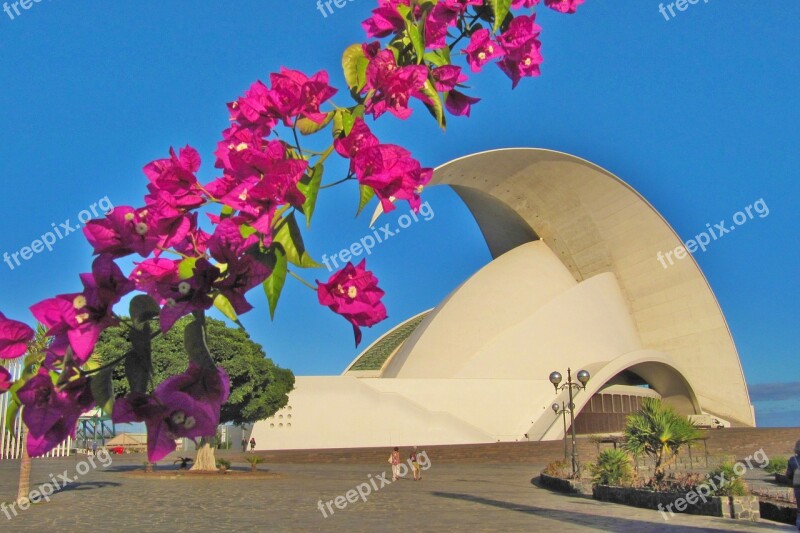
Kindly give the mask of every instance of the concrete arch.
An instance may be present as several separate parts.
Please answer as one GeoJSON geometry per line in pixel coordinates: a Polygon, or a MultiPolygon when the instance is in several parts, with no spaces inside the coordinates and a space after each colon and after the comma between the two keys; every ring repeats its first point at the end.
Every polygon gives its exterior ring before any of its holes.
{"type": "MultiPolygon", "coordinates": [[[[643,350],[627,354],[608,363],[589,365],[586,369],[593,375],[586,389],[575,396],[576,413],[580,413],[594,395],[603,390],[615,377],[628,370],[640,375],[661,397],[664,402],[683,414],[701,414],[702,408],[695,391],[684,375],[684,370],[667,355],[649,350],[643,350]]],[[[554,416],[542,417],[531,429],[528,434],[546,441],[563,438],[563,427],[559,416],[554,416]]],[[[558,396],[556,402],[568,402],[568,394],[566,391],[558,396]]]]}
{"type": "Polygon", "coordinates": [[[575,156],[543,149],[514,148],[483,152],[452,161],[436,169],[431,185],[450,185],[475,217],[494,259],[524,243],[540,239],[556,254],[578,283],[604,272],[612,272],[618,279],[644,348],[667,354],[681,366],[684,378],[694,386],[701,407],[742,425],[755,425],[755,420],[740,361],[729,329],[715,296],[697,263],[689,256],[666,268],[657,258],[658,253],[673,250],[683,242],[661,215],[629,185],[606,170],[575,156]]]}

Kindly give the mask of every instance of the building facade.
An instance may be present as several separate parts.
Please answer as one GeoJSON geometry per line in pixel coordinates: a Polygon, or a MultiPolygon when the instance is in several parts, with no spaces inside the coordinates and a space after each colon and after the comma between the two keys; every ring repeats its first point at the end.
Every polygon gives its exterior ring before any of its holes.
{"type": "Polygon", "coordinates": [[[435,170],[432,186],[451,186],[472,214],[494,259],[433,308],[396,326],[357,357],[340,376],[298,377],[288,405],[268,420],[257,423],[252,431],[260,449],[298,449],[447,444],[560,439],[564,431],[561,417],[550,406],[567,402],[566,392],[556,392],[548,380],[549,372],[586,369],[593,375],[586,390],[576,395],[576,429],[588,434],[618,431],[626,414],[635,411],[643,397],[658,397],[685,415],[712,415],[738,426],[755,426],[755,419],[738,354],[726,322],[710,286],[691,255],[666,269],[657,259],[658,253],[683,245],[679,237],[659,213],[630,186],[602,168],[571,155],[541,149],[505,149],[476,154],[450,162],[435,170]]]}

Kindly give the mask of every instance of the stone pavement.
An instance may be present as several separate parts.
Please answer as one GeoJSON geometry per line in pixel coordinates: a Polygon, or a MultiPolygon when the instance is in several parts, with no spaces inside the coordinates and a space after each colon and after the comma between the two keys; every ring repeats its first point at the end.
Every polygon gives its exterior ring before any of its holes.
{"type": "MultiPolygon", "coordinates": [[[[260,465],[261,469],[280,474],[274,478],[247,480],[245,474],[203,478],[174,478],[174,471],[161,471],[151,478],[131,473],[142,468],[141,456],[115,456],[110,468],[89,471],[52,497],[50,503],[38,503],[10,520],[0,511],[0,532],[142,532],[151,533],[193,531],[256,532],[275,531],[485,531],[770,531],[793,531],[793,527],[764,522],[754,524],[707,517],[680,515],[665,523],[660,513],[556,494],[532,485],[530,480],[542,467],[531,465],[474,465],[436,464],[435,457],[421,482],[402,480],[385,486],[341,510],[333,506],[334,514],[325,518],[318,508],[318,500],[329,501],[374,478],[388,470],[387,464],[362,465],[312,464],[260,465]]],[[[33,487],[65,472],[71,479],[84,455],[70,458],[34,460],[33,487]]],[[[0,502],[10,502],[15,496],[19,463],[5,460],[0,463],[0,502]]]]}

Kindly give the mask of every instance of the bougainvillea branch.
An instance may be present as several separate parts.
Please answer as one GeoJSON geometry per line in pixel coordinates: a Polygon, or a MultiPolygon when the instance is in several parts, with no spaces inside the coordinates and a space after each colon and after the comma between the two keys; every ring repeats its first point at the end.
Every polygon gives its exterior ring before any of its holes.
{"type": "MultiPolygon", "coordinates": [[[[380,141],[367,123],[389,114],[404,121],[412,114],[415,100],[421,103],[444,129],[448,115],[467,116],[480,99],[467,93],[465,66],[475,75],[493,61],[516,87],[524,77],[538,76],[543,59],[535,10],[541,0],[381,0],[363,25],[370,42],[353,44],[343,52],[342,67],[352,105],[340,108],[330,100],[340,92],[330,85],[327,71],[308,75],[285,67],[269,75],[269,85],[259,80],[228,106],[231,121],[213,155],[221,176],[204,185],[197,180],[202,156],[189,145],[143,167],[148,189],[142,207],[122,206],[84,227],[84,233],[96,256],[90,273],[80,275],[83,291],[58,295],[31,306],[31,313],[47,330],[50,341],[44,356],[27,349],[34,333],[28,326],[0,315],[0,358],[9,359],[29,353],[22,376],[16,381],[0,366],[0,391],[12,394],[12,411],[25,405],[23,420],[29,428],[28,448],[32,455],[43,455],[73,433],[79,416],[96,405],[111,414],[115,422],[144,422],[147,428],[149,461],[156,462],[175,449],[175,438],[213,436],[229,392],[229,380],[221,368],[216,367],[205,343],[204,312],[215,307],[233,321],[253,308],[246,298],[251,289],[263,288],[273,317],[288,274],[316,290],[319,302],[350,322],[358,346],[362,327],[370,327],[388,317],[376,276],[364,264],[348,264],[325,281],[308,284],[291,269],[319,267],[305,248],[300,216],[310,228],[321,190],[358,181],[359,213],[376,196],[384,212],[394,210],[396,201],[407,201],[415,212],[421,205],[420,195],[433,174],[401,146],[380,141]],[[187,370],[153,388],[150,352],[154,332],[150,322],[158,321],[157,331],[168,332],[178,319],[191,313],[195,319],[186,330],[187,370]],[[121,322],[112,308],[133,291],[141,293],[130,302],[128,327],[132,350],[100,365],[89,362],[102,331],[121,322]],[[132,392],[119,400],[112,397],[111,370],[123,363],[132,392]],[[348,174],[323,185],[326,161],[335,154],[349,162],[348,174]],[[329,146],[319,152],[300,146],[302,137],[328,134],[329,146]],[[139,258],[129,276],[124,274],[115,260],[132,256],[139,258]],[[206,230],[201,223],[201,212],[211,222],[206,230]]],[[[584,0],[544,0],[544,6],[563,13],[573,13],[584,0]]]]}

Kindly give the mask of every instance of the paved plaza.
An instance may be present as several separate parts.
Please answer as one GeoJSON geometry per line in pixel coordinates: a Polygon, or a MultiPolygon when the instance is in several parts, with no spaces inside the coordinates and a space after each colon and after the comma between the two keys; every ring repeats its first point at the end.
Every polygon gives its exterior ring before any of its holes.
{"type": "MultiPolygon", "coordinates": [[[[435,457],[421,482],[402,480],[381,487],[379,476],[388,470],[388,465],[259,465],[275,476],[250,480],[245,473],[208,478],[176,477],[173,470],[161,470],[150,478],[137,473],[143,467],[140,456],[116,456],[108,469],[91,470],[51,497],[50,503],[39,503],[10,520],[0,512],[0,532],[92,531],[139,532],[157,533],[205,530],[242,532],[289,531],[496,531],[793,531],[792,527],[766,522],[755,524],[705,517],[677,516],[667,524],[658,512],[626,507],[556,494],[531,484],[531,478],[541,468],[530,465],[436,465],[435,457]],[[317,502],[333,500],[372,478],[380,489],[341,510],[332,505],[335,514],[323,517],[317,502]]],[[[63,459],[34,460],[32,488],[53,478],[62,483],[61,473],[72,479],[85,455],[63,459]]],[[[13,461],[0,462],[0,503],[14,500],[19,464],[13,461]]],[[[244,470],[247,465],[237,464],[233,467],[244,470]]]]}

